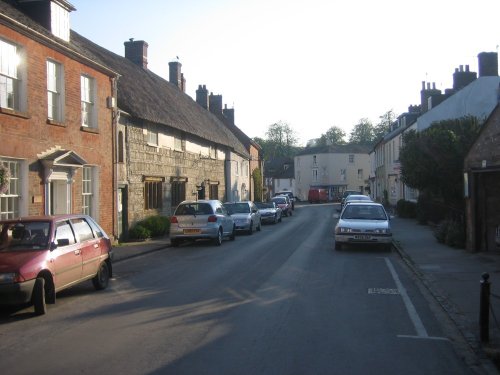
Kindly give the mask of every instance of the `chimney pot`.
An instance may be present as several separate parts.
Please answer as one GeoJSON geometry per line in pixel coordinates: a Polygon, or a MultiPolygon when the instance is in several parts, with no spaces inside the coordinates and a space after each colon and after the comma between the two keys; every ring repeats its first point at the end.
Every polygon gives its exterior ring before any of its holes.
{"type": "Polygon", "coordinates": [[[169,62],[169,82],[173,84],[178,88],[182,90],[183,88],[183,77],[181,71],[182,64],[180,62],[176,61],[173,61],[169,62]]]}

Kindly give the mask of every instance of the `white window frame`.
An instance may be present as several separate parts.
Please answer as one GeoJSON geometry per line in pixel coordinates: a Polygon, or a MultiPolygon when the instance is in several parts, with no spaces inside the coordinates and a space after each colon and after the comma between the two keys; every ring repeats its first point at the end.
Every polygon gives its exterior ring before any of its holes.
{"type": "Polygon", "coordinates": [[[346,169],[341,169],[340,172],[340,181],[346,181],[346,169]]]}
{"type": "Polygon", "coordinates": [[[47,93],[48,119],[58,122],[64,122],[64,73],[62,64],[59,63],[52,60],[47,60],[47,93]]]}
{"type": "Polygon", "coordinates": [[[96,95],[96,84],[95,79],[87,75],[81,75],[81,123],[83,127],[97,128],[97,118],[95,101],[96,95]]]}
{"type": "Polygon", "coordinates": [[[158,132],[150,129],[148,129],[147,132],[147,143],[151,145],[158,146],[158,132]]]}
{"type": "Polygon", "coordinates": [[[351,164],[355,162],[355,155],[353,154],[349,154],[348,159],[349,157],[349,163],[351,163],[351,164]]]}
{"type": "Polygon", "coordinates": [[[313,168],[312,171],[312,180],[313,182],[317,182],[318,180],[318,168],[313,168]]]}
{"type": "Polygon", "coordinates": [[[21,59],[20,54],[20,48],[15,44],[6,41],[0,38],[0,107],[15,110],[22,110],[21,101],[21,97],[20,68],[21,59]]]}
{"type": "Polygon", "coordinates": [[[54,35],[68,42],[70,41],[70,25],[69,12],[58,4],[52,1],[51,4],[51,30],[54,35]]]}
{"type": "Polygon", "coordinates": [[[14,160],[0,160],[0,163],[9,169],[10,173],[9,184],[9,188],[4,194],[0,194],[0,220],[13,218],[21,216],[21,201],[20,203],[21,195],[21,162],[14,160]]]}

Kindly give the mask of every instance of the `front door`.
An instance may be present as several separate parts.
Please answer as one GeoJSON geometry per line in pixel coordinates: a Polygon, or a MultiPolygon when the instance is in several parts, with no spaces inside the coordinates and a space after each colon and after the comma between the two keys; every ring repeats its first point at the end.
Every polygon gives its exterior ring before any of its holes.
{"type": "Polygon", "coordinates": [[[50,183],[50,214],[63,214],[70,213],[69,208],[68,186],[66,180],[51,180],[50,183]]]}

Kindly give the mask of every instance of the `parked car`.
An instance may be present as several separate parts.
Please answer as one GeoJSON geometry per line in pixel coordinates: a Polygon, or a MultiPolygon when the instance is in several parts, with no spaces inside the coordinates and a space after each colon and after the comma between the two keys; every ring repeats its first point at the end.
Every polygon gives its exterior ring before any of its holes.
{"type": "Polygon", "coordinates": [[[9,220],[0,221],[0,305],[19,305],[33,303],[35,314],[40,315],[47,313],[47,303],[52,304],[56,302],[56,293],[85,280],[92,280],[94,287],[99,290],[106,288],[112,273],[112,246],[109,237],[99,225],[88,215],[67,215],[26,217],[9,220]]]}
{"type": "Polygon", "coordinates": [[[205,239],[209,239],[213,241],[216,246],[221,246],[223,238],[235,239],[235,234],[236,230],[234,221],[220,201],[216,200],[206,200],[190,201],[184,201],[179,204],[170,220],[170,239],[172,246],[176,247],[183,241],[190,240],[205,239]]]}
{"type": "Polygon", "coordinates": [[[240,202],[230,202],[224,203],[224,207],[225,207],[229,214],[233,219],[235,223],[235,227],[237,231],[244,231],[251,235],[254,230],[261,231],[261,214],[257,207],[253,202],[249,201],[242,201],[240,202]]]}
{"type": "Polygon", "coordinates": [[[277,206],[275,202],[271,201],[272,202],[255,202],[255,204],[259,210],[261,214],[261,222],[263,223],[270,222],[274,224],[282,221],[282,209],[277,206]]]}
{"type": "Polygon", "coordinates": [[[360,201],[364,201],[371,202],[372,200],[369,196],[365,195],[357,194],[351,194],[346,197],[341,205],[341,208],[343,208],[347,203],[360,201]]]}
{"type": "Polygon", "coordinates": [[[390,251],[392,244],[392,234],[390,224],[390,217],[385,210],[382,204],[371,202],[353,202],[346,205],[340,216],[335,228],[335,250],[341,250],[343,245],[354,244],[377,245],[381,245],[390,251]]]}
{"type": "Polygon", "coordinates": [[[328,192],[326,189],[316,188],[310,188],[308,194],[308,199],[309,203],[318,203],[327,202],[328,200],[328,192]]]}
{"type": "Polygon", "coordinates": [[[341,206],[345,205],[344,204],[344,202],[348,195],[354,194],[358,195],[362,193],[360,191],[352,190],[346,190],[342,192],[341,202],[341,206]]]}
{"type": "Polygon", "coordinates": [[[294,206],[295,204],[296,198],[291,191],[280,191],[274,194],[274,196],[276,196],[285,195],[289,197],[292,206],[292,210],[294,210],[294,206]]]}
{"type": "Polygon", "coordinates": [[[282,211],[283,216],[292,216],[292,212],[291,203],[288,197],[289,196],[285,196],[281,195],[282,196],[278,196],[271,198],[271,201],[275,203],[282,211]]]}

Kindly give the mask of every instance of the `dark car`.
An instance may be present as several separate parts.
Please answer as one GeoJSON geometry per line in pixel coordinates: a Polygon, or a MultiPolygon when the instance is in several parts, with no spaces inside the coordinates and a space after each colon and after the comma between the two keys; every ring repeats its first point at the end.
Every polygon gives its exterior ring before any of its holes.
{"type": "Polygon", "coordinates": [[[32,302],[36,315],[46,314],[46,303],[55,303],[56,293],[71,286],[86,280],[92,280],[94,287],[99,290],[106,288],[112,273],[112,247],[110,239],[101,227],[88,215],[71,215],[39,216],[0,221],[0,305],[19,305],[32,302]]]}

